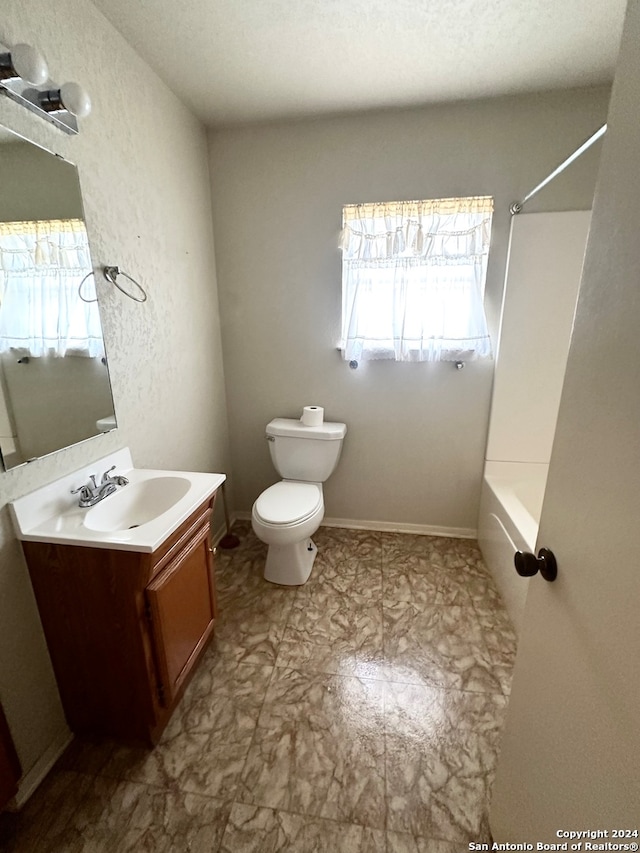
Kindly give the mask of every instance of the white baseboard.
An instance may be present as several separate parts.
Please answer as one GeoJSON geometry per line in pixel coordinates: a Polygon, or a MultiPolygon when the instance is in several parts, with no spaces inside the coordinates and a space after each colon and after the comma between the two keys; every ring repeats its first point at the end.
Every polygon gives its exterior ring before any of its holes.
{"type": "Polygon", "coordinates": [[[470,528],[458,528],[397,522],[371,521],[355,519],[325,518],[320,526],[354,529],[368,530],[382,532],[391,532],[454,538],[473,539],[477,538],[477,530],[470,528]]]}
{"type": "Polygon", "coordinates": [[[22,808],[41,783],[74,738],[69,729],[64,729],[56,738],[31,768],[21,779],[18,784],[18,792],[8,806],[6,810],[17,811],[22,808]]]}
{"type": "MultiPolygon", "coordinates": [[[[325,518],[320,526],[383,532],[392,532],[453,538],[472,539],[477,539],[477,528],[457,528],[407,523],[376,521],[370,521],[358,519],[325,518]]],[[[235,512],[234,520],[250,520],[252,513],[244,511],[235,512]]]]}

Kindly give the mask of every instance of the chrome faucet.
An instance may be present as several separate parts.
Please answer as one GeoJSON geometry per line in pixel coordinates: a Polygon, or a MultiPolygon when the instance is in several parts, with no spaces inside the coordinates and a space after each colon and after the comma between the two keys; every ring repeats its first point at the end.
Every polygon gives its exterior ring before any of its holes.
{"type": "Polygon", "coordinates": [[[124,486],[129,482],[127,478],[121,475],[110,476],[110,472],[114,470],[116,466],[114,465],[103,474],[99,486],[96,481],[96,475],[90,475],[90,482],[78,488],[71,490],[71,494],[80,494],[79,503],[79,507],[89,507],[93,506],[108,496],[116,491],[117,486],[124,486]]]}

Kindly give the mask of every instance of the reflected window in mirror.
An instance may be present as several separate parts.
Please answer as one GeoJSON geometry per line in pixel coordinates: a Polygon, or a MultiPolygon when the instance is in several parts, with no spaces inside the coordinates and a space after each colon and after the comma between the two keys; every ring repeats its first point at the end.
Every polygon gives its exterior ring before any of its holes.
{"type": "Polygon", "coordinates": [[[115,426],[114,408],[97,302],[84,302],[79,295],[79,285],[87,275],[82,291],[85,299],[95,299],[95,288],[78,175],[74,165],[0,127],[0,335],[0,453],[7,469],[92,437],[115,426]]]}
{"type": "Polygon", "coordinates": [[[0,353],[12,352],[19,357],[62,357],[69,356],[104,357],[104,348],[97,302],[88,302],[80,298],[80,287],[91,272],[88,238],[84,224],[81,220],[41,220],[37,221],[0,223],[0,353]]]}

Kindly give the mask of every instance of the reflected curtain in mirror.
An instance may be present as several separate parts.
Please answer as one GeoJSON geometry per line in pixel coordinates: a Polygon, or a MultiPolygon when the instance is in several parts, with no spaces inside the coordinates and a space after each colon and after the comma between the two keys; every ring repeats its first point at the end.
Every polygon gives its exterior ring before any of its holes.
{"type": "Polygon", "coordinates": [[[19,356],[40,357],[48,355],[59,357],[74,355],[103,358],[104,349],[97,303],[84,302],[79,296],[79,286],[92,271],[86,228],[80,219],[0,223],[0,353],[12,350],[19,356]]]}

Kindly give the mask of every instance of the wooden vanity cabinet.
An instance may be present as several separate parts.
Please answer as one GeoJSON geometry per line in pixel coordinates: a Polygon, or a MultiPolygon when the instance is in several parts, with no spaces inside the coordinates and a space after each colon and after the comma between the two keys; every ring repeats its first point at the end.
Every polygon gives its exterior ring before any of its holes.
{"type": "Polygon", "coordinates": [[[201,505],[156,551],[149,553],[34,542],[22,542],[68,724],[74,732],[96,734],[154,744],[158,740],[186,686],[196,664],[213,633],[216,614],[216,605],[210,525],[215,496],[201,505]]]}

